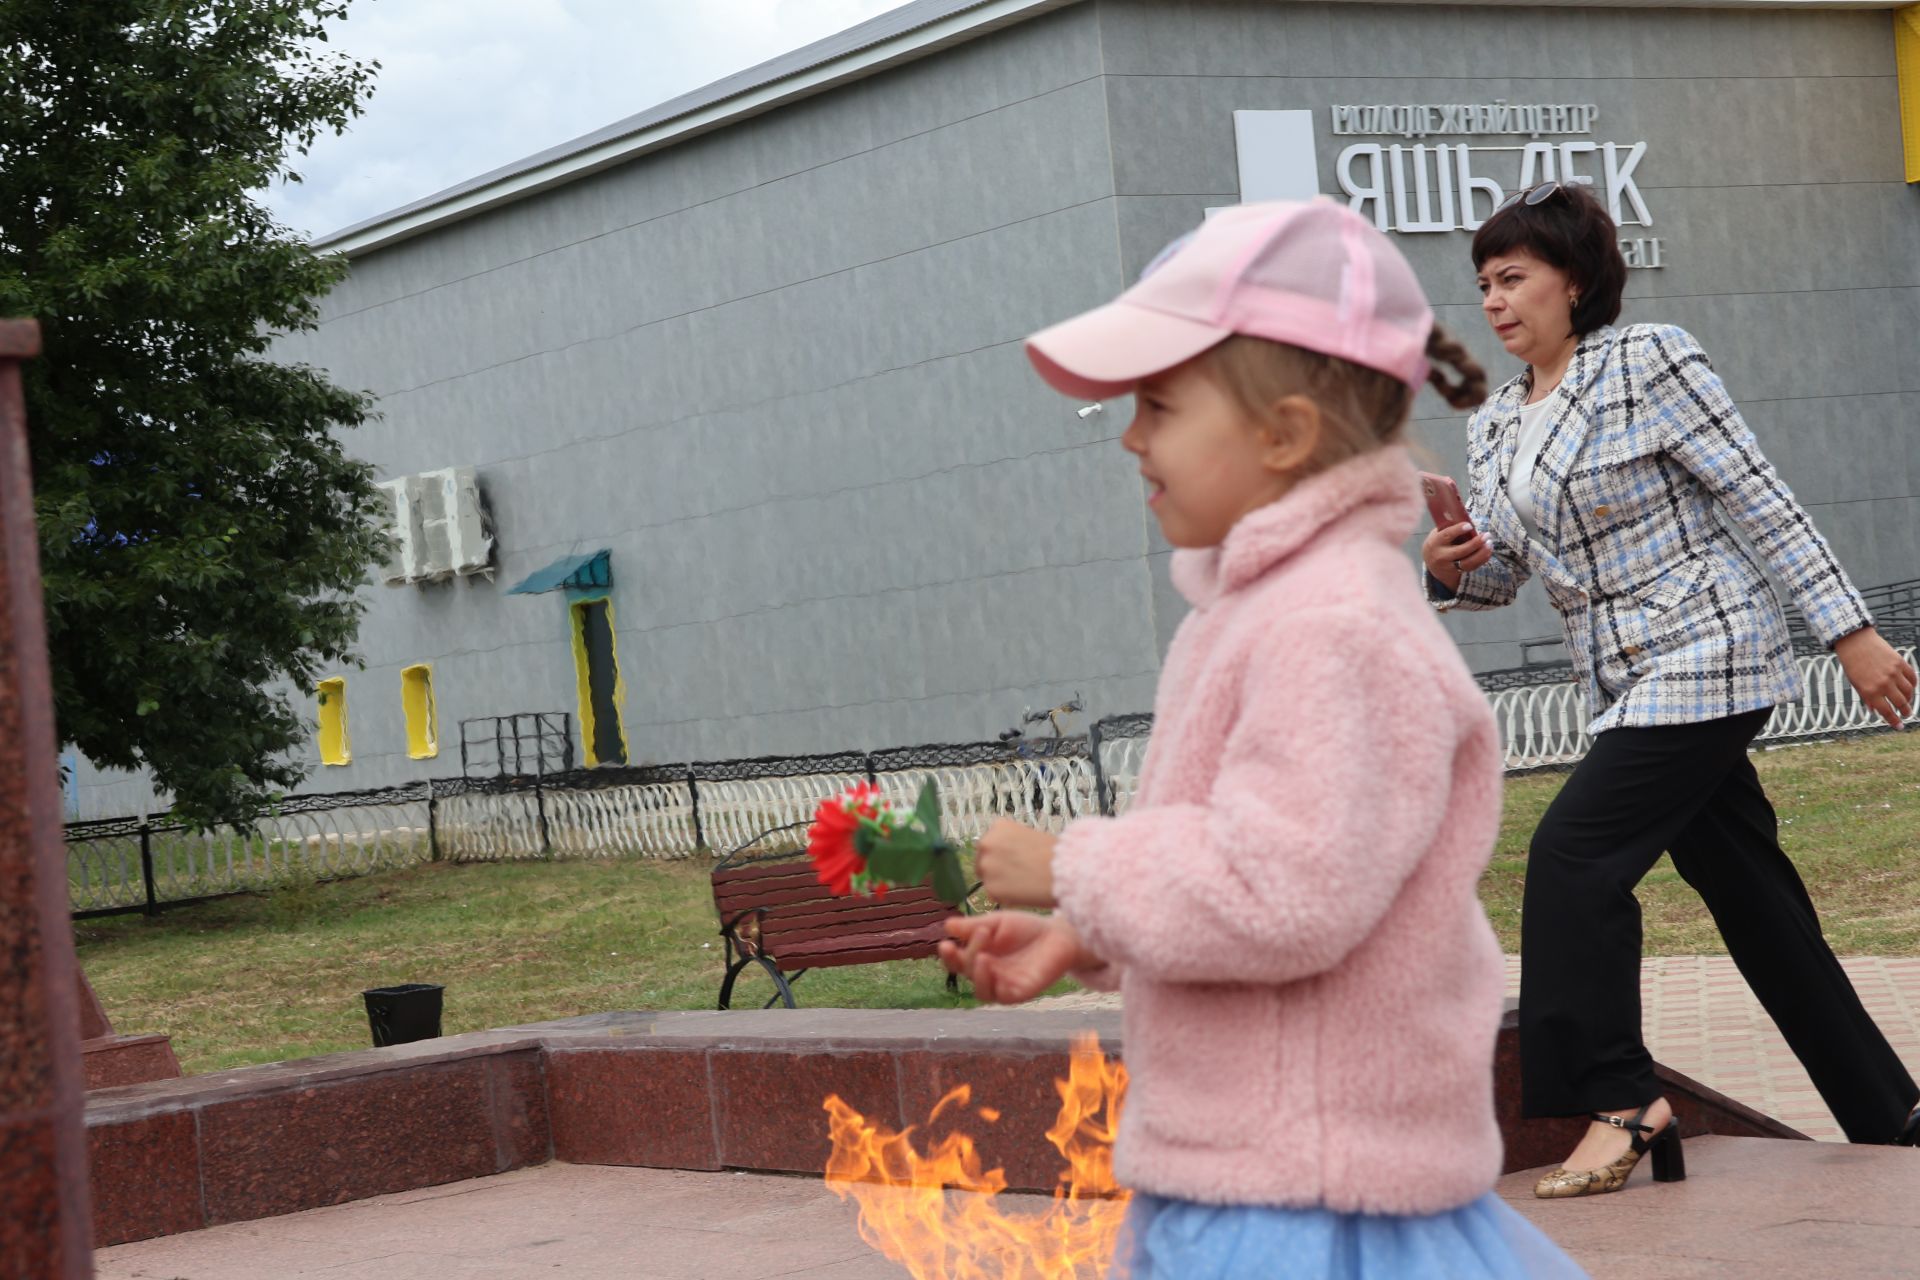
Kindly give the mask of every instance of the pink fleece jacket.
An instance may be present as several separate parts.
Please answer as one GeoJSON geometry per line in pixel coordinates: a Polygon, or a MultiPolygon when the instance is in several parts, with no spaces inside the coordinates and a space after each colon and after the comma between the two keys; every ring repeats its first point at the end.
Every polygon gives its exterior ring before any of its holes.
{"type": "Polygon", "coordinates": [[[1238,522],[1220,548],[1174,554],[1173,581],[1195,607],[1179,628],[1159,682],[1154,729],[1135,803],[1124,816],[1074,821],[1058,842],[1053,871],[1061,910],[1108,965],[1086,978],[1123,991],[1125,1056],[1131,1078],[1115,1154],[1119,1181],[1136,1190],[1211,1203],[1326,1207],[1347,1213],[1428,1214],[1463,1205],[1490,1189],[1502,1164],[1490,1073],[1504,985],[1501,953],[1475,893],[1500,820],[1501,761],[1491,708],[1426,602],[1403,548],[1421,508],[1407,451],[1394,446],[1324,471],[1238,522]]]}

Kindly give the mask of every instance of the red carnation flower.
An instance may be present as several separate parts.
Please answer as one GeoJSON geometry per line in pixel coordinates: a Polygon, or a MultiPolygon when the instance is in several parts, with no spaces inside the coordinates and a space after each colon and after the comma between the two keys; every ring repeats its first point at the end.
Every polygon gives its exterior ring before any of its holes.
{"type": "Polygon", "coordinates": [[[854,839],[862,818],[879,817],[878,787],[864,782],[822,802],[807,833],[807,850],[819,879],[838,896],[851,894],[853,878],[866,870],[866,861],[855,848],[854,839]]]}

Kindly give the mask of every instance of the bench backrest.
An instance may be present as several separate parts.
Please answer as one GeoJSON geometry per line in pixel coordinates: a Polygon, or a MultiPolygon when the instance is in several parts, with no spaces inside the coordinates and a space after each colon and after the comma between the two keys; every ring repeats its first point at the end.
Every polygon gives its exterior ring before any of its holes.
{"type": "MultiPolygon", "coordinates": [[[[760,946],[776,958],[782,944],[829,939],[856,939],[932,924],[955,912],[939,900],[927,886],[888,889],[885,898],[837,897],[816,878],[811,860],[801,857],[749,863],[716,871],[712,877],[715,903],[724,927],[746,913],[759,912],[760,946]]],[[[744,921],[739,932],[749,932],[744,921]]]]}

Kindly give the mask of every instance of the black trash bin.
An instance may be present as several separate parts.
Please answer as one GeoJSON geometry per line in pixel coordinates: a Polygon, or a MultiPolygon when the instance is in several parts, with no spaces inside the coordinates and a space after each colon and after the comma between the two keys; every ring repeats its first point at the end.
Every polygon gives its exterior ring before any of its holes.
{"type": "Polygon", "coordinates": [[[363,991],[374,1046],[378,1047],[412,1042],[440,1036],[444,987],[436,984],[411,983],[363,991]]]}

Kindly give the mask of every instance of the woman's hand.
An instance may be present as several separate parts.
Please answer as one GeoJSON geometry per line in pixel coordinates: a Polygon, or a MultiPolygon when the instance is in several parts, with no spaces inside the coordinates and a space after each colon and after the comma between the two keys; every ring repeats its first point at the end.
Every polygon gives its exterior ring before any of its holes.
{"type": "Polygon", "coordinates": [[[1449,590],[1458,590],[1463,573],[1481,567],[1492,558],[1492,550],[1485,537],[1474,530],[1469,522],[1432,530],[1422,544],[1422,558],[1428,572],[1449,590]]]}
{"type": "Polygon", "coordinates": [[[1057,837],[1009,819],[1000,819],[993,823],[975,844],[975,867],[985,891],[994,902],[1006,906],[1049,907],[1056,905],[1051,867],[1057,837]]]}
{"type": "Polygon", "coordinates": [[[1849,681],[1868,708],[1898,729],[1913,711],[1916,689],[1916,671],[1870,625],[1841,637],[1831,646],[1849,681]]]}
{"type": "Polygon", "coordinates": [[[980,916],[953,916],[945,922],[950,938],[939,943],[940,959],[950,971],[971,981],[976,998],[987,1003],[1019,1003],[1034,998],[1072,970],[1097,968],[1102,962],[1086,950],[1076,930],[1062,918],[1018,912],[999,911],[980,916]]]}

